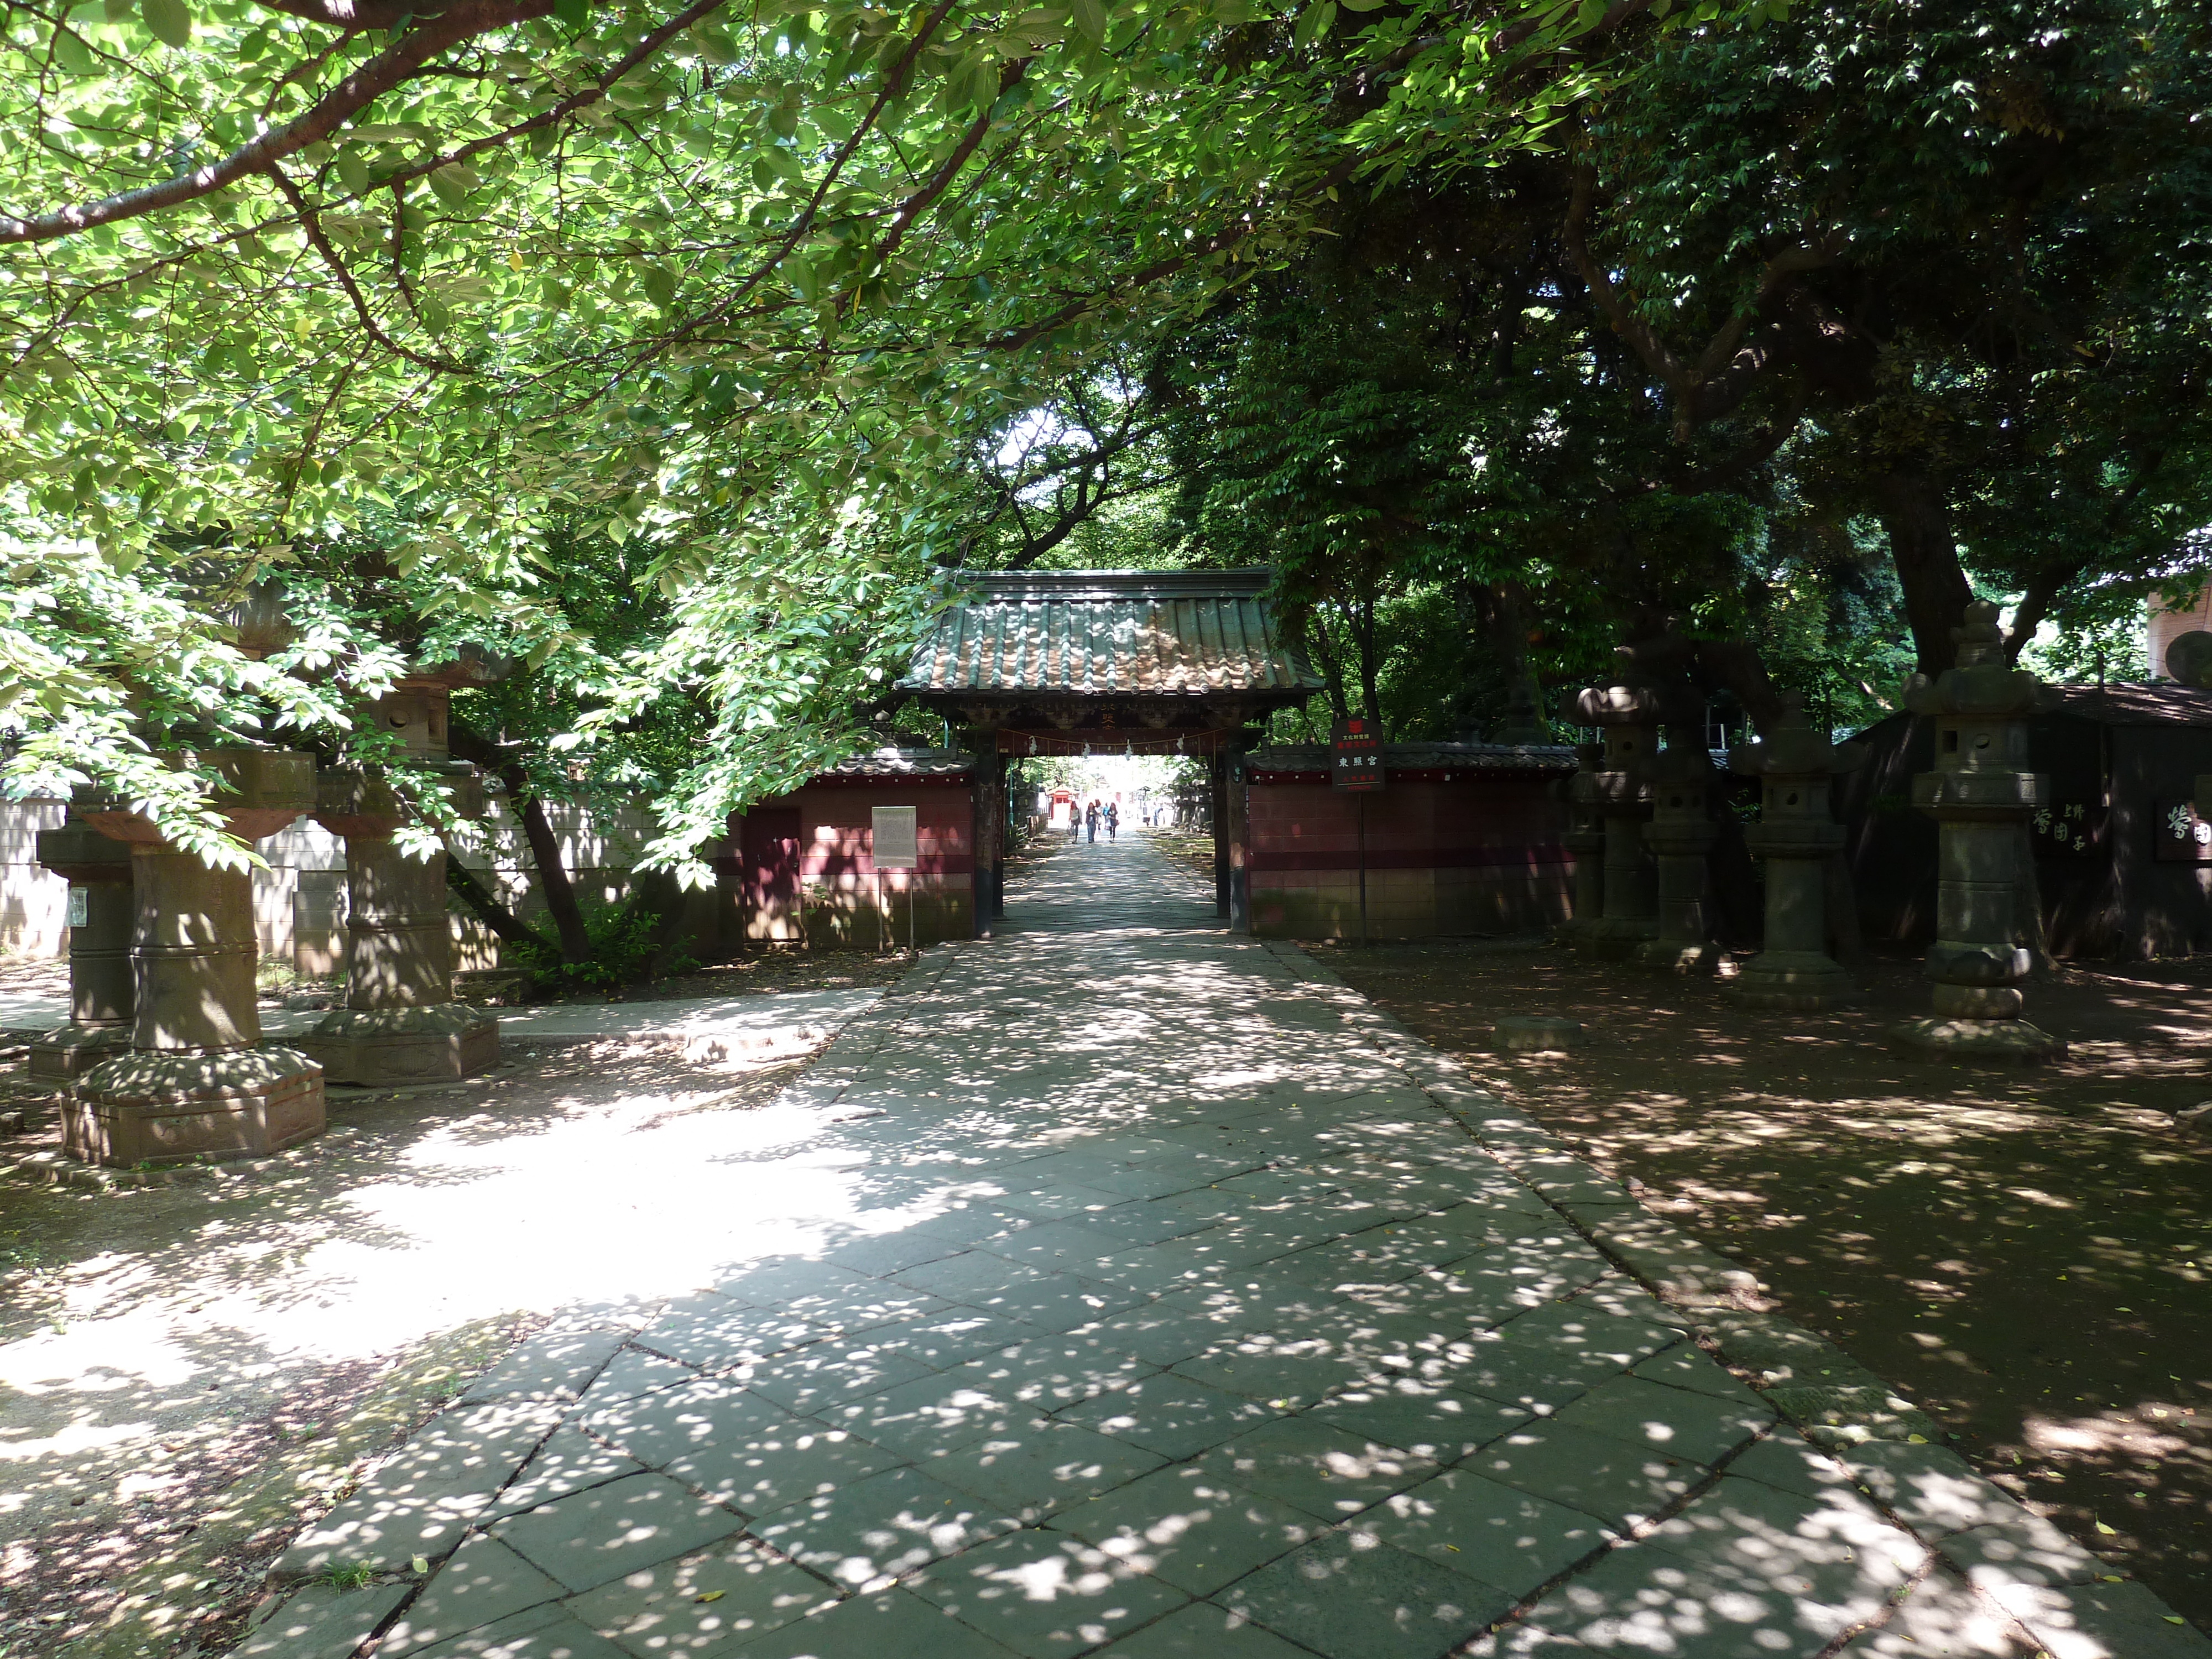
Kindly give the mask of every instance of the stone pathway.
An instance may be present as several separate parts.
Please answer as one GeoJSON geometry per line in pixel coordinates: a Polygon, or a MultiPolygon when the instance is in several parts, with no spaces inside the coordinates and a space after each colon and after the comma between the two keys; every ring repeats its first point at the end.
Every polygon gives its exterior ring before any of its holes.
{"type": "MultiPolygon", "coordinates": [[[[2098,1565],[1941,1449],[1905,1435],[1826,1456],[1691,1340],[1692,1316],[1661,1303],[1621,1265],[1698,1261],[1692,1247],[1289,948],[1226,935],[1188,880],[1137,841],[1060,849],[1015,892],[1005,938],[933,953],[782,1097],[791,1138],[745,1152],[806,1172],[790,1200],[746,1218],[789,1249],[743,1259],[644,1319],[582,1306],[489,1375],[279,1561],[279,1580],[307,1585],[266,1610],[241,1654],[339,1659],[374,1635],[378,1657],[543,1659],[997,1659],[1103,1653],[1121,1659],[1419,1659],[1552,1650],[1689,1656],[2008,1655],[2146,1659],[2212,1651],[2137,1585],[2098,1582],[2098,1565]]],[[[1777,1322],[1735,1322],[1784,1352],[1765,1372],[1811,1421],[1825,1351],[1777,1322]]]]}

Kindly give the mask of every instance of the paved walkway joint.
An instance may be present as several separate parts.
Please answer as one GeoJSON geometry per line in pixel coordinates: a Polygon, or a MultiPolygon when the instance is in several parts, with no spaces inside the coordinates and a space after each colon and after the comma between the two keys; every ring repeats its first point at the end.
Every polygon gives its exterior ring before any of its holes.
{"type": "Polygon", "coordinates": [[[289,1551],[244,1656],[343,1659],[370,1637],[379,1658],[992,1659],[1105,1654],[1118,1659],[1420,1659],[1553,1650],[1688,1656],[2209,1655],[2209,1644],[1943,1451],[1906,1403],[1802,1332],[1753,1310],[1747,1274],[1684,1238],[1290,947],[1225,934],[1188,879],[1138,841],[1060,851],[1014,895],[1004,938],[939,951],[851,1025],[785,1099],[811,1127],[775,1155],[842,1177],[793,1206],[787,1255],[745,1260],[648,1316],[583,1307],[515,1352],[289,1551]]]}

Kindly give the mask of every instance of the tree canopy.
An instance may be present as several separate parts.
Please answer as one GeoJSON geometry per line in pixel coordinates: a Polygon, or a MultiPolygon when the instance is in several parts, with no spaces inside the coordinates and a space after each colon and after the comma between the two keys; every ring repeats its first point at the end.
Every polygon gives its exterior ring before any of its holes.
{"type": "Polygon", "coordinates": [[[1078,0],[1039,5],[511,0],[55,0],[6,8],[0,118],[12,159],[0,229],[0,549],[11,576],[0,662],[5,786],[19,793],[98,781],[144,800],[189,843],[226,854],[200,780],[155,758],[183,744],[280,738],[378,765],[393,761],[351,714],[409,659],[471,641],[509,653],[516,672],[479,710],[548,782],[591,776],[653,793],[666,830],[654,856],[679,864],[743,801],[789,783],[849,746],[957,568],[1099,556],[1277,563],[1293,615],[1353,697],[1436,734],[1502,706],[1508,687],[1591,672],[1624,629],[1751,632],[1874,704],[1905,634],[1927,668],[1976,583],[2084,638],[2153,583],[2191,580],[2206,518],[2204,25],[2163,0],[1916,0],[1909,6],[1652,0],[1078,0]],[[272,580],[294,621],[283,638],[239,625],[272,580]],[[1372,647],[1379,613],[1422,655],[1393,669],[1372,647]]]}

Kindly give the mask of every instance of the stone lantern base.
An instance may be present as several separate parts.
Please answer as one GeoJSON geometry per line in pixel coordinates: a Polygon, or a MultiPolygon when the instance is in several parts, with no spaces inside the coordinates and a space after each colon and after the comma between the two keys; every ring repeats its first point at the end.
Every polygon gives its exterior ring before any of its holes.
{"type": "Polygon", "coordinates": [[[71,1024],[41,1034],[29,1043],[27,1073],[34,1081],[59,1088],[72,1085],[99,1066],[131,1050],[132,1033],[128,1024],[98,1027],[71,1024]]]}
{"type": "Polygon", "coordinates": [[[1890,1028],[1886,1036],[1891,1046],[1908,1053],[1976,1062],[2000,1064],[2037,1063],[2062,1056],[2065,1044],[2024,1019],[1980,1019],[1936,1015],[1907,1021],[1890,1028]]]}
{"type": "Polygon", "coordinates": [[[499,1056],[497,1017],[486,1009],[449,1002],[392,1009],[332,1011],[299,1040],[301,1048],[322,1066],[329,1082],[371,1086],[459,1080],[480,1073],[497,1063],[499,1056]]]}
{"type": "Polygon", "coordinates": [[[1599,961],[1624,961],[1636,956],[1644,945],[1655,941],[1659,927],[1656,917],[1601,917],[1593,921],[1577,935],[1574,942],[1580,953],[1599,961]]]}
{"type": "Polygon", "coordinates": [[[274,1045],[199,1054],[133,1051],[106,1062],[86,1075],[64,1108],[64,1151],[82,1161],[113,1166],[157,1165],[268,1154],[312,1137],[327,1127],[323,1073],[311,1058],[295,1049],[274,1045]]]}
{"type": "Polygon", "coordinates": [[[1856,988],[1847,971],[1823,952],[1769,951],[1754,957],[1723,989],[1724,999],[1741,1006],[1790,1012],[1814,1012],[1832,1008],[1852,996],[1856,988]]]}
{"type": "Polygon", "coordinates": [[[1638,965],[1655,970],[1685,975],[1714,973],[1725,953],[1719,945],[1710,941],[1688,941],[1652,938],[1634,948],[1632,957],[1638,965]]]}

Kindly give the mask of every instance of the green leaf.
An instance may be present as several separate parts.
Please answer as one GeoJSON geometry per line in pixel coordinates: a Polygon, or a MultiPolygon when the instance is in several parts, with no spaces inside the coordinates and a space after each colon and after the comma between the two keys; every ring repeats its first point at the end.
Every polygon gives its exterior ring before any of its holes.
{"type": "Polygon", "coordinates": [[[1322,0],[1321,3],[1309,7],[1299,17],[1293,31],[1293,45],[1304,48],[1326,36],[1334,22],[1337,9],[1332,0],[1322,0]]]}
{"type": "Polygon", "coordinates": [[[190,13],[182,0],[141,0],[141,14],[146,26],[157,40],[173,47],[185,47],[191,44],[192,27],[190,13]]]}
{"type": "Polygon", "coordinates": [[[678,285],[676,275],[665,266],[654,265],[647,267],[641,279],[641,284],[649,299],[662,310],[666,310],[672,305],[678,285]]]}
{"type": "Polygon", "coordinates": [[[72,30],[64,28],[57,32],[53,41],[56,58],[65,71],[76,75],[91,74],[96,70],[96,61],[88,44],[72,30]]]}
{"type": "Polygon", "coordinates": [[[1105,9],[1102,0],[1073,0],[1073,21],[1078,32],[1095,46],[1103,44],[1106,28],[1105,9]]]}
{"type": "Polygon", "coordinates": [[[588,27],[590,21],[590,0],[554,0],[554,15],[557,21],[570,28],[580,31],[588,27]]]}
{"type": "Polygon", "coordinates": [[[341,183],[349,192],[356,196],[365,194],[372,186],[372,175],[366,158],[356,149],[349,148],[340,150],[335,164],[341,183]]]}

